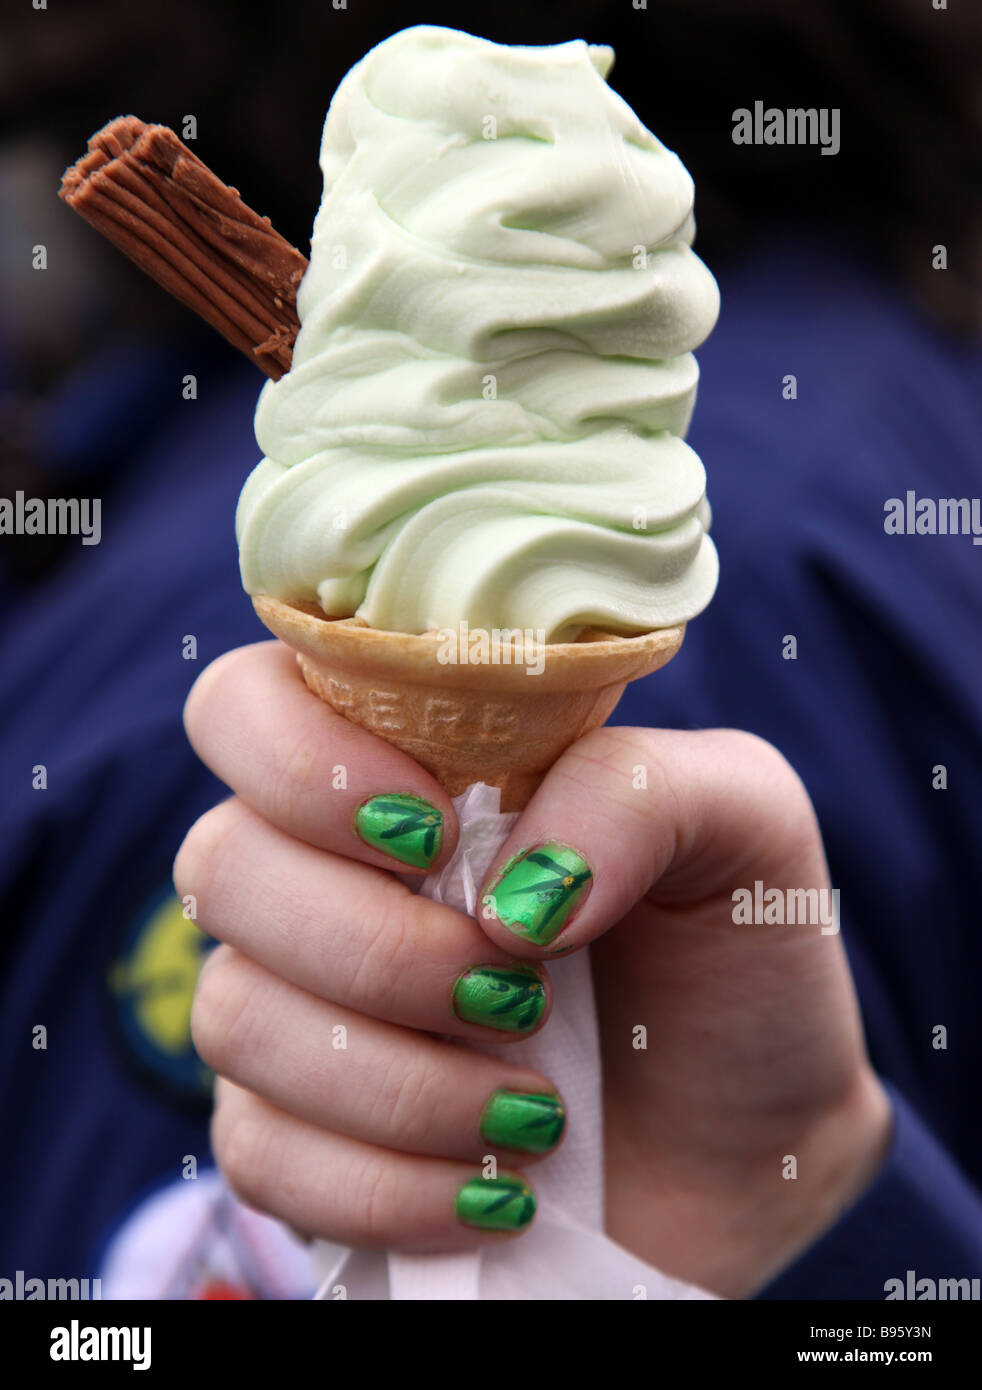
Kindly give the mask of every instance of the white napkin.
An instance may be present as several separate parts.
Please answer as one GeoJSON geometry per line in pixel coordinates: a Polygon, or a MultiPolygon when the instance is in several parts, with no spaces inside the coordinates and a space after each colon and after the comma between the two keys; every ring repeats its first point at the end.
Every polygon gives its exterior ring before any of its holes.
{"type": "MultiPolygon", "coordinates": [[[[603,1232],[603,1149],[600,1052],[588,950],[548,965],[553,987],[553,1008],[545,1027],[528,1041],[506,1044],[474,1044],[480,1051],[536,1069],[552,1079],[564,1099],[568,1113],[566,1139],[554,1155],[535,1164],[531,1177],[539,1203],[531,1230],[517,1238],[480,1251],[451,1255],[411,1255],[350,1251],[322,1242],[315,1243],[315,1259],[322,1281],[316,1299],[357,1298],[404,1300],[505,1300],[710,1299],[713,1295],[666,1276],[609,1240],[603,1232]]],[[[461,830],[457,850],[443,872],[425,878],[421,893],[474,916],[482,879],[517,817],[499,812],[500,792],[479,782],[453,801],[461,830]]]]}

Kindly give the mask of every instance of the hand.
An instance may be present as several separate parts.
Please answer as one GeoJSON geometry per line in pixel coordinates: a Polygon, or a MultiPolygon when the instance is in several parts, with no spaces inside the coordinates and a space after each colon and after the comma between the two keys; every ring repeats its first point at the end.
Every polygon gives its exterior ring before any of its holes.
{"type": "MultiPolygon", "coordinates": [[[[381,840],[378,825],[404,823],[386,811],[371,832],[376,843],[401,851],[402,864],[364,843],[352,827],[357,809],[371,794],[406,793],[427,799],[443,817],[443,843],[431,866],[447,861],[456,834],[452,809],[436,784],[409,759],[341,719],[305,691],[292,658],[275,643],[231,653],[202,675],[187,704],[188,735],[203,758],[238,794],[195,825],[174,866],[178,890],[197,896],[201,927],[225,941],[203,971],[192,1022],[199,1051],[230,1083],[219,1085],[213,1140],[219,1162],[244,1199],[311,1233],[352,1245],[449,1250],[500,1237],[460,1221],[527,1218],[531,1204],[520,1180],[500,1194],[509,1200],[486,1216],[491,1188],[476,1175],[482,1154],[495,1151],[510,1168],[535,1162],[515,1141],[556,1139],[561,1122],[549,1079],[498,1064],[425,1034],[487,1037],[456,979],[485,980],[474,966],[508,969],[592,942],[605,1063],[608,1229],[613,1237],[665,1270],[731,1296],[750,1293],[818,1236],[872,1178],[888,1140],[889,1107],[866,1059],[849,974],[838,937],[814,927],[736,926],[731,893],[738,886],[827,887],[822,846],[807,797],[790,767],[767,745],[744,734],[601,730],[565,754],[519,821],[488,882],[490,902],[478,923],[413,895],[383,870],[425,858],[421,826],[381,840]],[[496,1121],[488,1099],[502,1091],[538,1096],[520,1116],[496,1121]],[[506,882],[495,882],[499,867],[522,850],[541,847],[506,882]],[[334,1050],[337,1026],[348,1029],[348,1049],[334,1050]],[[783,1177],[788,1154],[797,1159],[797,1179],[783,1177]],[[633,1046],[639,1024],[648,1031],[645,1051],[633,1046]]],[[[521,1005],[486,1022],[542,1026],[549,984],[518,975],[521,1005]]]]}
{"type": "Polygon", "coordinates": [[[511,1171],[556,1145],[563,1129],[563,1108],[548,1077],[450,1044],[442,1036],[506,1041],[533,1033],[549,1014],[546,973],[491,944],[473,919],[413,894],[391,871],[418,876],[448,860],[457,838],[454,810],[436,782],[410,759],[334,713],[307,692],[292,656],[277,642],[233,651],[209,667],[196,682],[185,709],[189,737],[202,758],[236,792],[192,827],[174,863],[177,892],[196,898],[198,925],[221,941],[202,968],[191,1025],[198,1052],[219,1073],[212,1136],[215,1155],[231,1185],[247,1201],[309,1234],[355,1246],[450,1251],[504,1238],[528,1225],[535,1207],[531,1188],[511,1171]],[[482,1177],[483,1157],[501,1155],[497,1180],[482,1177]]]}
{"type": "Polygon", "coordinates": [[[752,1294],[810,1245],[867,1186],[883,1160],[891,1128],[889,1103],[868,1062],[851,978],[833,912],[813,925],[744,925],[735,921],[734,889],[829,889],[821,836],[806,791],[789,765],[770,745],[748,734],[724,730],[690,733],[604,728],[577,743],[557,764],[511,834],[488,881],[483,924],[493,941],[534,961],[591,944],[604,1062],[607,1227],[611,1236],[665,1271],[730,1297],[752,1294]],[[499,884],[500,868],[527,846],[536,848],[499,884]],[[560,872],[565,892],[541,888],[560,872]],[[634,1047],[637,1026],[646,1031],[644,1050],[634,1047]]]}

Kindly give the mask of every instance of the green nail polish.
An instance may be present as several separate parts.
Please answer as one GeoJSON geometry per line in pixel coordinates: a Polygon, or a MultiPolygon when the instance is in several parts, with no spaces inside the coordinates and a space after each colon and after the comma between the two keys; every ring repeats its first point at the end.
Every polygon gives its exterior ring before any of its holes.
{"type": "Polygon", "coordinates": [[[473,1178],[462,1186],[456,1195],[455,1210],[458,1219],[466,1225],[486,1230],[517,1231],[528,1225],[535,1213],[536,1203],[534,1195],[525,1181],[515,1175],[505,1174],[494,1178],[473,1178]]]}
{"type": "Polygon", "coordinates": [[[538,945],[548,944],[559,934],[591,885],[592,873],[584,859],[572,848],[552,842],[527,852],[506,864],[500,878],[490,892],[498,920],[517,935],[538,945]]]}
{"type": "Polygon", "coordinates": [[[455,1012],[463,1021],[511,1032],[531,1031],[541,1019],[545,1005],[545,990],[539,975],[530,967],[514,964],[505,967],[494,966],[476,967],[459,978],[454,986],[452,998],[455,1012]]]}
{"type": "Polygon", "coordinates": [[[364,842],[406,864],[427,869],[439,853],[442,842],[442,812],[425,800],[411,795],[397,793],[373,797],[359,807],[355,816],[355,830],[364,842]]]}
{"type": "Polygon", "coordinates": [[[492,1095],[483,1112],[480,1125],[480,1136],[490,1144],[517,1151],[541,1154],[553,1148],[561,1137],[565,1123],[564,1107],[556,1094],[520,1093],[500,1088],[492,1095]]]}

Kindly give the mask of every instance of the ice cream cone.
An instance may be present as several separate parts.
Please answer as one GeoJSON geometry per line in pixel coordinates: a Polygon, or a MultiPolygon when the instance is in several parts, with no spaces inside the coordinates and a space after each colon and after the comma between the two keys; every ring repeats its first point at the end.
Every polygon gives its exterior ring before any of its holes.
{"type": "MultiPolygon", "coordinates": [[[[329,620],[317,605],[260,597],[253,602],[264,624],[297,652],[307,685],[338,712],[405,751],[430,770],[451,796],[480,780],[501,789],[504,810],[524,807],[549,768],[572,742],[608,719],[627,683],[666,665],[682,644],[684,624],[629,638],[588,630],[576,642],[541,645],[530,656],[523,644],[489,640],[483,649],[462,641],[454,657],[441,633],[414,635],[371,628],[356,619],[329,620]]],[[[62,194],[66,201],[163,286],[204,317],[276,381],[290,368],[298,323],[296,288],[307,267],[306,259],[213,174],[172,131],[127,117],[113,121],[91,138],[87,154],[65,173],[62,194]]]]}
{"type": "Polygon", "coordinates": [[[317,605],[256,596],[252,600],[262,623],[296,652],[307,686],[340,714],[403,750],[430,771],[451,797],[480,781],[501,789],[503,810],[521,810],[564,749],[609,718],[628,682],[655,671],[676,655],[684,636],[684,624],[629,638],[588,630],[577,642],[530,646],[492,639],[494,634],[449,635],[437,632],[415,635],[376,630],[356,619],[328,620],[317,605]]]}

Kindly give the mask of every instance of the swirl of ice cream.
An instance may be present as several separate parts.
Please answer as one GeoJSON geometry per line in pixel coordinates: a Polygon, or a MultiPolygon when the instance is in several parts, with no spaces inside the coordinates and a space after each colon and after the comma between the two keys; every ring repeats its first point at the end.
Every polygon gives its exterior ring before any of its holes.
{"type": "Polygon", "coordinates": [[[711,331],[719,308],[716,281],[691,249],[693,183],[677,157],[663,147],[605,82],[614,53],[579,41],[541,48],[507,47],[444,28],[420,27],[399,32],[371,51],[343,80],[326,115],[321,154],[325,193],[314,226],[310,265],[298,292],[299,330],[290,373],[262,389],[255,434],[266,456],[245,482],[235,520],[246,591],[318,603],[330,617],[358,614],[373,627],[412,633],[451,627],[544,629],[547,641],[570,640],[587,625],[627,634],[688,621],[710,601],[718,578],[701,461],[683,440],[695,397],[698,370],[691,352],[711,331]]]}

